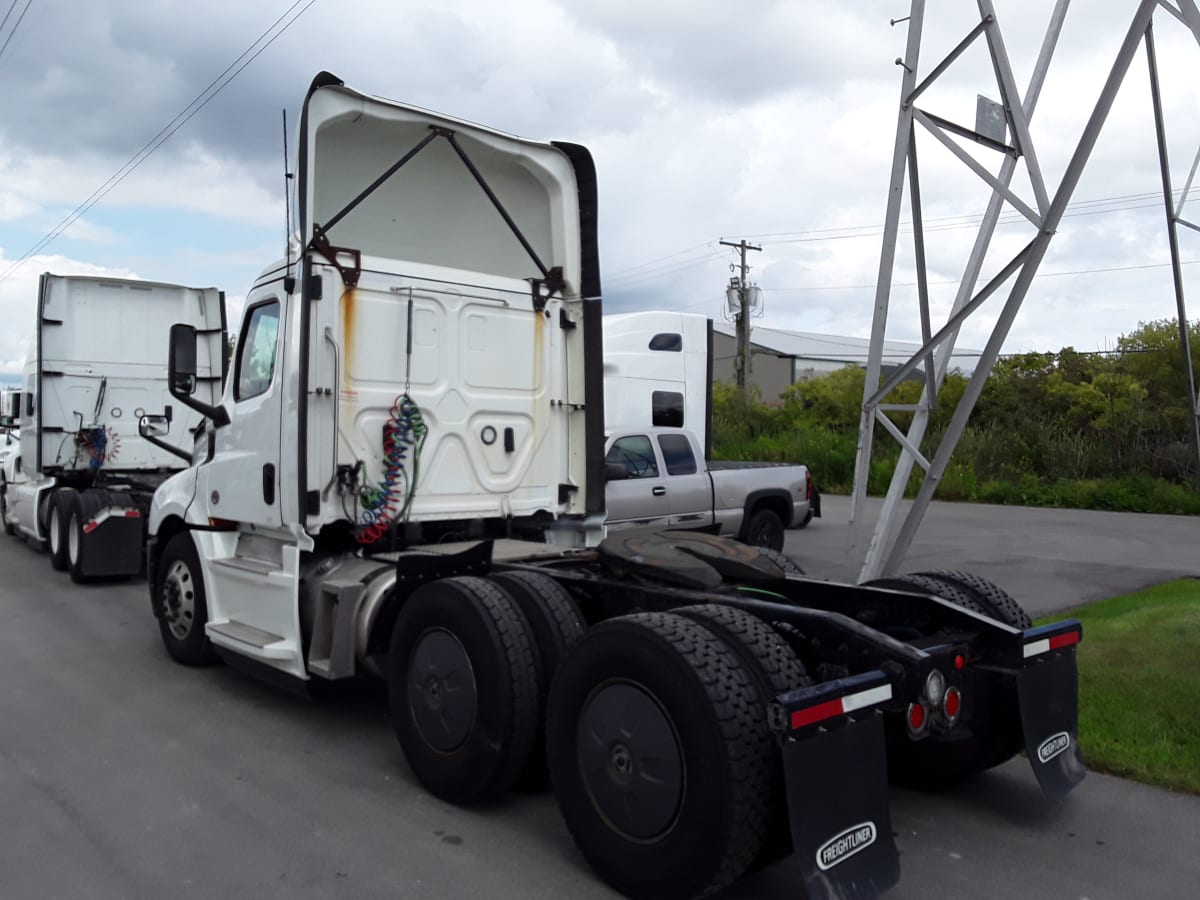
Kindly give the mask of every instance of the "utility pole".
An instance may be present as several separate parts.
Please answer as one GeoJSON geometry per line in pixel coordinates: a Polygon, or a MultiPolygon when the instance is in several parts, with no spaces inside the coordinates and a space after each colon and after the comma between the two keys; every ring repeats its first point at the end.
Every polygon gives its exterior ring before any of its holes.
{"type": "Polygon", "coordinates": [[[737,345],[736,368],[736,379],[738,387],[743,389],[745,406],[748,412],[750,407],[751,363],[749,318],[751,307],[751,292],[748,279],[747,251],[761,251],[763,247],[750,244],[743,239],[736,243],[721,240],[719,244],[740,250],[740,275],[730,287],[736,289],[738,297],[738,306],[735,315],[735,322],[737,345]]]}

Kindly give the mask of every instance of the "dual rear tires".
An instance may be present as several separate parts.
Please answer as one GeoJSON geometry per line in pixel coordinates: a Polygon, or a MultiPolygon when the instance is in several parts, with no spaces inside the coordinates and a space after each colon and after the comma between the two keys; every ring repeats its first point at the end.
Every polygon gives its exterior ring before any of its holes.
{"type": "Polygon", "coordinates": [[[787,833],[782,768],[765,709],[777,694],[809,683],[791,648],[768,625],[739,610],[717,606],[689,607],[670,613],[640,613],[609,620],[587,631],[571,597],[555,580],[534,572],[487,577],[456,577],[425,584],[406,599],[393,628],[388,669],[389,699],[394,726],[407,761],[422,784],[440,798],[459,804],[488,800],[521,782],[522,775],[546,765],[563,818],[583,855],[605,880],[630,897],[697,897],[726,886],[748,868],[779,855],[767,836],[787,833]]]}

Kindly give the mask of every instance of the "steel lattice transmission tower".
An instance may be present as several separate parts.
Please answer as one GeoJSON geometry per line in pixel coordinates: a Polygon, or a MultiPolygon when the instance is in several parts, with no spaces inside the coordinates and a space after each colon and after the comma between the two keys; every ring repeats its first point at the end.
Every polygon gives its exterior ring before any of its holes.
{"type": "Polygon", "coordinates": [[[910,545],[1025,296],[1055,234],[1121,86],[1141,46],[1146,48],[1175,287],[1191,407],[1192,450],[1200,457],[1200,423],[1194,377],[1191,368],[1177,227],[1200,228],[1183,217],[1184,205],[1200,162],[1199,150],[1177,206],[1171,184],[1153,34],[1153,17],[1159,9],[1184,25],[1200,45],[1200,13],[1195,0],[1139,0],[1105,83],[1057,187],[1047,186],[1029,128],[1067,12],[1070,0],[1056,0],[1028,88],[1020,94],[992,0],[977,0],[979,21],[948,55],[918,80],[926,0],[912,0],[905,56],[896,62],[903,67],[900,104],[864,394],[851,514],[851,559],[863,581],[896,571],[910,545]],[[991,188],[991,195],[946,323],[934,332],[930,314],[916,137],[918,124],[991,188]],[[881,384],[882,359],[905,182],[909,189],[922,342],[920,349],[881,384]],[[937,448],[927,457],[920,447],[962,323],[989,299],[1008,292],[976,368],[937,448]],[[986,44],[1001,101],[998,105],[981,101],[976,127],[971,129],[919,108],[918,100],[981,37],[986,44]],[[876,423],[901,444],[901,454],[871,540],[864,548],[865,500],[876,423]],[[1033,238],[982,287],[976,289],[999,217],[1004,208],[1018,211],[1034,228],[1033,238]],[[923,375],[923,393],[917,405],[886,403],[894,389],[915,371],[923,375]],[[1004,155],[998,173],[994,173],[954,138],[967,141],[1004,155]],[[901,502],[915,463],[925,471],[917,494],[903,516],[901,502]],[[1033,197],[1023,198],[1012,186],[1013,178],[1023,168],[1033,197]],[[913,413],[907,434],[888,417],[894,409],[913,413]]]}

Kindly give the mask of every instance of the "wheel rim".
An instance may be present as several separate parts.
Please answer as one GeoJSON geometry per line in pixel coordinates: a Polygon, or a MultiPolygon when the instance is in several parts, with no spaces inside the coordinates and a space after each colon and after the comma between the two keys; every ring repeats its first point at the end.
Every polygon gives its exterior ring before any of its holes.
{"type": "Polygon", "coordinates": [[[57,505],[51,507],[49,526],[49,541],[50,549],[53,554],[59,553],[61,539],[60,532],[60,515],[57,505]]]}
{"type": "Polygon", "coordinates": [[[181,560],[175,560],[168,568],[164,578],[162,592],[164,619],[174,637],[183,641],[190,633],[195,619],[195,585],[189,567],[181,560]]]}
{"type": "Polygon", "coordinates": [[[779,536],[780,530],[772,520],[765,520],[758,527],[752,535],[752,541],[755,545],[773,548],[776,538],[779,536]]]}
{"type": "Polygon", "coordinates": [[[604,684],[594,690],[585,703],[579,719],[577,752],[580,773],[593,806],[611,828],[632,840],[647,842],[655,839],[671,829],[677,819],[683,798],[686,770],[675,729],[669,717],[651,693],[636,683],[620,681],[604,684]]]}
{"type": "Polygon", "coordinates": [[[408,673],[408,696],[412,718],[421,737],[430,746],[441,753],[450,753],[462,746],[474,726],[477,709],[477,685],[469,655],[457,637],[444,628],[427,629],[420,637],[414,649],[408,673]]]}
{"type": "Polygon", "coordinates": [[[78,563],[80,555],[80,544],[81,538],[79,521],[77,516],[73,515],[69,521],[67,549],[69,560],[73,566],[78,563]]]}

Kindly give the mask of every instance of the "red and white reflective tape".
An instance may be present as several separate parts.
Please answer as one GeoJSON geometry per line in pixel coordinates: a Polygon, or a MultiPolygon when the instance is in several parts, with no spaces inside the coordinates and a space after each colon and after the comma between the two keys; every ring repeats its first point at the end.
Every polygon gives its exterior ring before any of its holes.
{"type": "Polygon", "coordinates": [[[846,714],[876,704],[890,700],[893,696],[891,684],[885,684],[821,703],[804,709],[796,710],[791,713],[791,728],[795,730],[836,716],[846,714]]]}
{"type": "Polygon", "coordinates": [[[1076,631],[1070,631],[1061,634],[1024,644],[1024,658],[1028,658],[1076,644],[1080,642],[1080,633],[1076,631]]]}
{"type": "Polygon", "coordinates": [[[101,524],[109,518],[113,517],[122,518],[141,518],[141,512],[136,508],[128,507],[104,508],[82,525],[83,533],[88,534],[95,530],[101,524]]]}

